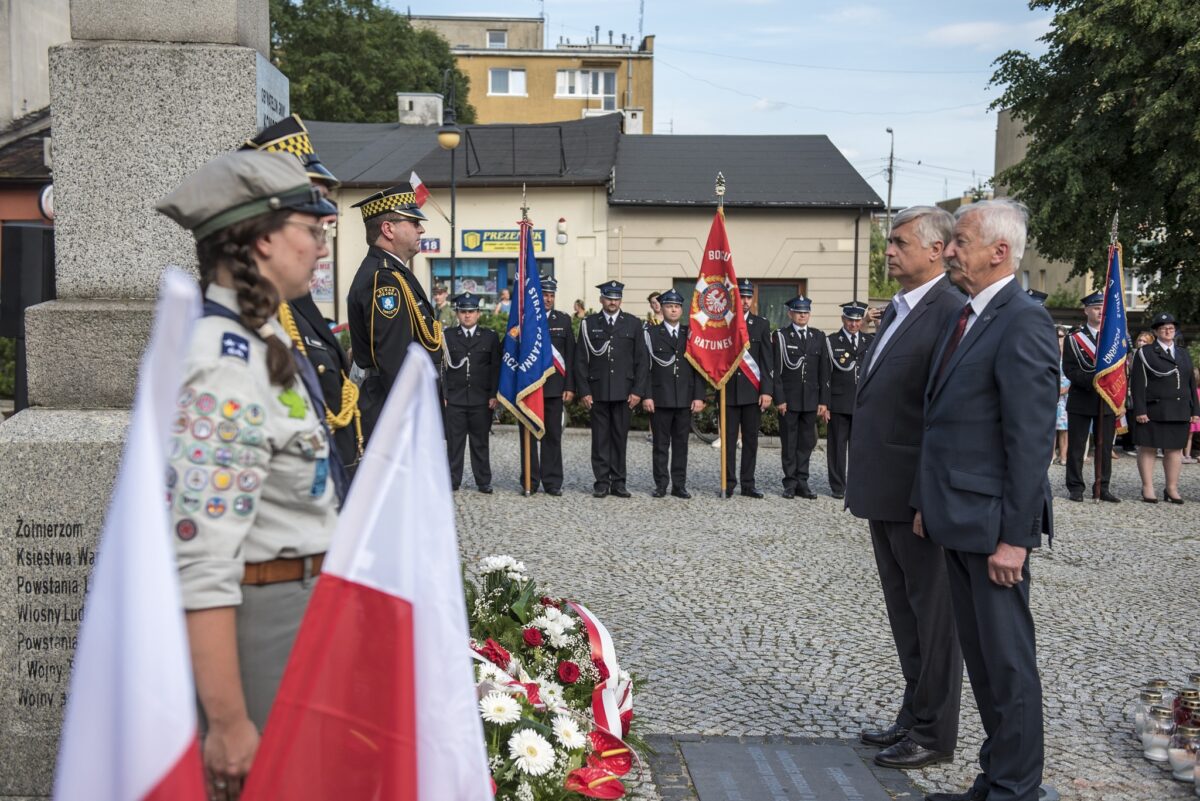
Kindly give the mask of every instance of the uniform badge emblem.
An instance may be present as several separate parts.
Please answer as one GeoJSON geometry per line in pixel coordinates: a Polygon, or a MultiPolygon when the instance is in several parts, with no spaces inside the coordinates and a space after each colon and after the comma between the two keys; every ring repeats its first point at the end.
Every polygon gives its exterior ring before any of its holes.
{"type": "Polygon", "coordinates": [[[238,463],[245,467],[250,467],[255,465],[258,461],[258,457],[254,450],[245,447],[241,452],[238,458],[238,463]]]}
{"type": "Polygon", "coordinates": [[[175,468],[168,465],[166,477],[166,484],[168,488],[174,488],[178,480],[178,474],[175,468]]]}
{"type": "Polygon", "coordinates": [[[190,519],[181,519],[176,526],[176,533],[180,540],[185,541],[190,541],[197,535],[197,527],[194,521],[190,519]]]}
{"type": "Polygon", "coordinates": [[[182,391],[177,405],[182,409],[186,409],[195,401],[195,392],[191,387],[187,387],[182,391]]]}
{"type": "Polygon", "coordinates": [[[257,446],[263,444],[263,432],[259,429],[244,429],[240,435],[240,441],[246,445],[251,446],[257,446]]]}
{"type": "Polygon", "coordinates": [[[216,409],[216,397],[210,393],[203,393],[196,398],[195,405],[196,411],[203,415],[209,415],[216,409]]]}
{"type": "Polygon", "coordinates": [[[243,417],[248,424],[255,426],[261,425],[264,421],[265,417],[265,410],[260,404],[249,404],[245,409],[243,417]]]}
{"type": "Polygon", "coordinates": [[[243,494],[236,497],[233,502],[233,511],[239,516],[246,516],[252,512],[254,503],[252,496],[243,494]]]}
{"type": "Polygon", "coordinates": [[[245,470],[238,475],[237,480],[237,485],[240,490],[247,493],[252,492],[258,488],[260,481],[258,475],[254,472],[249,470],[245,470]]]}
{"type": "Polygon", "coordinates": [[[232,449],[227,447],[216,447],[213,452],[213,460],[215,464],[225,466],[232,464],[234,458],[232,449]]]}
{"type": "Polygon", "coordinates": [[[189,450],[188,457],[191,462],[195,464],[203,464],[207,461],[210,452],[208,446],[200,443],[194,443],[189,450]]]}
{"type": "Polygon", "coordinates": [[[233,399],[229,399],[224,402],[222,406],[222,414],[226,419],[231,420],[236,419],[242,408],[242,405],[237,401],[233,399]]]}
{"type": "Polygon", "coordinates": [[[213,423],[207,418],[201,417],[196,419],[192,425],[192,435],[197,439],[206,439],[210,437],[213,431],[213,423]]]}
{"type": "Polygon", "coordinates": [[[185,474],[184,481],[186,487],[194,491],[198,491],[202,489],[206,486],[208,479],[206,471],[200,468],[189,468],[185,474]]]}
{"type": "Polygon", "coordinates": [[[288,414],[289,418],[298,419],[303,419],[308,405],[307,401],[293,389],[290,388],[279,394],[278,399],[288,410],[288,414]]]}
{"type": "Polygon", "coordinates": [[[182,433],[188,429],[190,422],[189,416],[186,413],[182,412],[175,417],[172,427],[172,432],[176,434],[182,433]]]}
{"type": "Polygon", "coordinates": [[[217,435],[222,442],[232,442],[237,439],[239,430],[237,424],[231,421],[223,420],[216,426],[217,435]]]}
{"type": "Polygon", "coordinates": [[[189,493],[184,493],[179,496],[178,503],[181,510],[186,513],[193,514],[199,510],[201,503],[201,498],[197,495],[189,493]]]}
{"type": "Polygon", "coordinates": [[[225,512],[227,508],[226,502],[218,496],[214,496],[209,499],[206,504],[205,509],[208,516],[215,519],[221,517],[225,512]]]}
{"type": "Polygon", "coordinates": [[[228,490],[233,485],[234,479],[234,475],[232,471],[227,469],[220,469],[213,472],[212,484],[215,490],[222,491],[228,490]]]}
{"type": "Polygon", "coordinates": [[[221,348],[221,355],[239,358],[244,361],[248,361],[249,351],[249,343],[246,338],[230,332],[226,332],[222,335],[221,348]]]}
{"type": "Polygon", "coordinates": [[[385,286],[377,289],[375,296],[375,304],[379,311],[385,318],[390,319],[395,317],[399,309],[399,289],[389,286],[385,286]]]}

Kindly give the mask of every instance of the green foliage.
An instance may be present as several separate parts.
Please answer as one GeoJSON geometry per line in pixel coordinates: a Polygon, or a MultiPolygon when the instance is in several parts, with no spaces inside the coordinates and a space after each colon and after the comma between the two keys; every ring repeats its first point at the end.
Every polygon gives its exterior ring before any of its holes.
{"type": "Polygon", "coordinates": [[[1200,318],[1200,226],[1200,160],[1195,159],[1200,138],[1195,102],[1200,91],[1200,4],[1187,0],[1130,0],[1100,3],[1077,0],[1031,0],[1030,9],[1047,9],[1055,14],[1050,32],[1044,38],[1049,51],[1038,59],[1014,50],[999,57],[992,83],[1005,88],[992,107],[1011,109],[1030,139],[1025,159],[996,177],[997,183],[1008,186],[1031,210],[1031,232],[1042,255],[1071,262],[1076,276],[1091,272],[1102,281],[1113,213],[1120,211],[1120,238],[1124,245],[1126,269],[1152,280],[1151,307],[1170,309],[1183,320],[1200,318]]]}
{"type": "Polygon", "coordinates": [[[15,384],[16,340],[12,338],[0,337],[0,398],[10,399],[14,398],[15,384]]]}
{"type": "Polygon", "coordinates": [[[1068,286],[1060,286],[1047,298],[1044,305],[1048,308],[1071,309],[1078,308],[1080,299],[1078,293],[1068,286]]]}
{"type": "Polygon", "coordinates": [[[394,122],[397,117],[396,92],[442,92],[444,70],[452,69],[458,123],[474,123],[475,111],[469,102],[469,79],[457,69],[448,42],[435,32],[414,29],[405,16],[375,0],[270,0],[272,62],[290,78],[291,109],[306,119],[346,122],[394,122]]]}
{"type": "Polygon", "coordinates": [[[892,297],[900,288],[898,282],[888,276],[887,272],[885,252],[886,248],[886,236],[881,223],[876,221],[871,224],[870,239],[869,272],[869,297],[892,297]]]}

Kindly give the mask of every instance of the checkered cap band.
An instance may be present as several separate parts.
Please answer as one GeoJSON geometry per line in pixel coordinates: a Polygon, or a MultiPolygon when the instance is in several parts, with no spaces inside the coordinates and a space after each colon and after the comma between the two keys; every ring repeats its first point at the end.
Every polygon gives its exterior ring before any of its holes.
{"type": "Polygon", "coordinates": [[[261,149],[270,152],[285,152],[299,157],[314,154],[315,150],[307,133],[303,132],[275,140],[262,146],[261,149]]]}
{"type": "Polygon", "coordinates": [[[386,212],[398,209],[408,211],[410,207],[416,206],[415,193],[405,192],[387,196],[365,203],[361,207],[364,220],[377,216],[386,212]]]}

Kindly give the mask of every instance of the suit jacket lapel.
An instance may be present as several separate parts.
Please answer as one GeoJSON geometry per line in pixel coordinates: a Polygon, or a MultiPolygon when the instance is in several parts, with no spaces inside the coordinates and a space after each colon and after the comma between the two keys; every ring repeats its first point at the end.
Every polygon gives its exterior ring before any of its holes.
{"type": "Polygon", "coordinates": [[[944,369],[938,374],[937,369],[953,328],[950,328],[933,363],[935,367],[934,379],[936,383],[929,394],[930,399],[935,397],[969,349],[980,339],[984,332],[1001,310],[1019,290],[1019,286],[1014,279],[997,293],[967,331],[944,369]]]}
{"type": "Polygon", "coordinates": [[[877,371],[878,366],[871,367],[876,358],[883,359],[896,343],[928,310],[932,304],[949,285],[948,280],[944,279],[933,286],[926,294],[916,308],[911,310],[904,320],[900,323],[903,327],[895,332],[884,345],[877,357],[873,353],[888,327],[895,324],[896,315],[894,305],[890,305],[885,313],[883,324],[868,348],[867,355],[864,359],[864,367],[870,367],[860,378],[860,387],[866,384],[877,371]]]}

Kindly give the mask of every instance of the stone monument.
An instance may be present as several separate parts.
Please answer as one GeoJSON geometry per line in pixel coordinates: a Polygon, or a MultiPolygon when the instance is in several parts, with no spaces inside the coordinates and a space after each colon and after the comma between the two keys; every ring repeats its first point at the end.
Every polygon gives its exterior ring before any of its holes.
{"type": "Polygon", "coordinates": [[[71,42],[52,49],[50,63],[54,179],[57,211],[55,235],[58,300],[26,310],[30,408],[0,425],[0,757],[0,799],[47,797],[50,793],[77,629],[109,495],[120,458],[140,357],[147,341],[160,274],[167,265],[194,266],[192,237],[153,210],[154,203],[199,165],[289,113],[287,79],[267,61],[269,37],[268,0],[197,0],[183,9],[176,0],[71,0],[71,42]]]}

